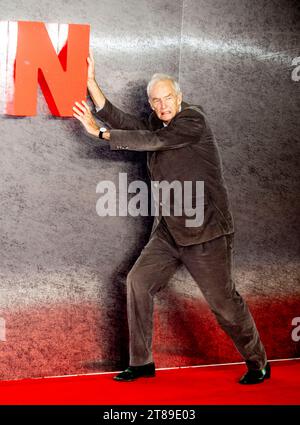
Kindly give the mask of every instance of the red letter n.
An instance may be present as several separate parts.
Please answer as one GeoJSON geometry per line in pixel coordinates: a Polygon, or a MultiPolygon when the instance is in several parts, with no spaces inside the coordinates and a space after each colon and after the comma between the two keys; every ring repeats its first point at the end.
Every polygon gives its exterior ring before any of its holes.
{"type": "Polygon", "coordinates": [[[26,116],[36,115],[37,99],[37,89],[39,84],[52,114],[58,116],[73,116],[72,106],[76,100],[80,101],[86,98],[87,76],[87,59],[89,48],[89,25],[68,24],[68,33],[66,42],[58,55],[45,26],[42,22],[18,22],[18,36],[14,75],[14,94],[12,103],[8,105],[7,113],[11,115],[26,116]]]}

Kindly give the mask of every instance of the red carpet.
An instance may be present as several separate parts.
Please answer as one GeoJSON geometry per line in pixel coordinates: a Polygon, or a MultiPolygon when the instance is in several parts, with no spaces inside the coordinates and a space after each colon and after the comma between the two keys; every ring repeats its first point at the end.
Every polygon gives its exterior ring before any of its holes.
{"type": "MultiPolygon", "coordinates": [[[[6,380],[58,375],[78,375],[115,370],[115,365],[128,351],[128,329],[125,325],[120,328],[121,319],[126,325],[126,305],[115,305],[114,310],[96,302],[81,302],[79,303],[66,303],[44,306],[32,306],[4,313],[1,309],[1,316],[7,321],[6,342],[0,344],[0,379],[6,380]],[[124,312],[119,316],[119,310],[124,312]]],[[[187,366],[209,364],[224,364],[240,362],[241,358],[232,341],[219,326],[213,314],[204,300],[183,295],[176,292],[168,291],[160,295],[160,303],[155,304],[153,353],[158,367],[187,366]]],[[[247,300],[269,357],[273,359],[300,358],[300,343],[293,341],[291,334],[294,328],[291,318],[299,316],[300,306],[300,297],[278,296],[247,296],[247,300]],[[273,331],[269,331],[271,322],[273,331]]]]}
{"type": "Polygon", "coordinates": [[[157,378],[144,378],[133,382],[125,383],[116,382],[112,380],[113,373],[97,375],[84,375],[78,376],[7,381],[0,382],[0,404],[5,405],[125,405],[225,405],[300,405],[300,360],[276,361],[271,362],[272,370],[272,378],[261,384],[252,386],[242,386],[236,382],[245,369],[243,364],[186,368],[180,368],[169,370],[157,370],[157,378]]]}

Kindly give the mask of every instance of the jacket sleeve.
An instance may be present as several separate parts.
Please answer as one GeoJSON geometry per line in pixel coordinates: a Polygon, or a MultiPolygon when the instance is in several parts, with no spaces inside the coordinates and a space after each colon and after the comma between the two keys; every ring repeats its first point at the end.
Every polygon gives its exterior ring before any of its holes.
{"type": "Polygon", "coordinates": [[[135,130],[148,129],[148,119],[139,119],[133,115],[126,113],[113,105],[110,101],[106,99],[103,108],[96,113],[96,116],[102,121],[106,123],[112,127],[116,129],[131,130],[135,130]]]}
{"type": "Polygon", "coordinates": [[[195,111],[188,111],[180,113],[180,116],[174,118],[172,122],[166,127],[154,131],[146,130],[110,130],[110,146],[112,150],[126,149],[136,151],[154,151],[176,149],[198,142],[201,137],[205,124],[204,117],[199,113],[195,111]]]}

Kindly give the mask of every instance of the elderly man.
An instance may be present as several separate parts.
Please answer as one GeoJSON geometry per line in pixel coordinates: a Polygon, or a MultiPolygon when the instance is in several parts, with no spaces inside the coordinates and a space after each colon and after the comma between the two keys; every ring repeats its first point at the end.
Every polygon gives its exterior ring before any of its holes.
{"type": "Polygon", "coordinates": [[[186,226],[184,211],[181,216],[173,214],[164,216],[160,214],[155,220],[150,239],[128,275],[127,282],[127,304],[129,331],[130,366],[113,378],[118,381],[131,381],[141,377],[155,377],[155,366],[152,355],[153,309],[153,297],[160,290],[165,287],[180,263],[184,264],[197,283],[222,329],[231,337],[237,349],[245,360],[247,365],[247,371],[239,381],[242,385],[260,383],[270,376],[270,367],[254,321],[243,299],[236,290],[231,273],[231,265],[233,238],[233,222],[229,207],[226,187],[222,175],[222,168],[216,143],[205,116],[200,107],[183,102],[179,84],[171,77],[164,74],[154,74],[147,87],[149,102],[153,111],[148,120],[141,120],[116,108],[104,96],[95,79],[94,59],[91,55],[88,59],[88,89],[97,111],[97,117],[109,125],[111,129],[99,128],[88,106],[84,101],[75,103],[74,115],[84,126],[88,133],[107,141],[114,150],[124,149],[148,152],[148,167],[152,181],[204,181],[204,219],[201,225],[194,227],[186,226]]]}

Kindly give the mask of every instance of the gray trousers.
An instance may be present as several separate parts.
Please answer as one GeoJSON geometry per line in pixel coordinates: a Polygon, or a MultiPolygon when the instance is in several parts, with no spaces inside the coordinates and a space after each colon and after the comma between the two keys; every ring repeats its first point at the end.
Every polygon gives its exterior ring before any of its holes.
{"type": "Polygon", "coordinates": [[[159,225],[144,248],[127,277],[127,302],[129,333],[130,365],[135,366],[142,365],[153,361],[152,352],[153,317],[153,297],[160,290],[165,287],[181,262],[184,264],[200,288],[209,306],[223,330],[230,336],[239,352],[250,369],[259,369],[265,366],[267,360],[265,351],[252,316],[246,304],[236,289],[231,275],[233,242],[233,235],[222,236],[210,241],[195,245],[185,246],[178,246],[163,223],[159,225]]]}

